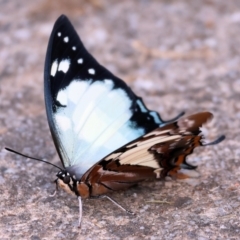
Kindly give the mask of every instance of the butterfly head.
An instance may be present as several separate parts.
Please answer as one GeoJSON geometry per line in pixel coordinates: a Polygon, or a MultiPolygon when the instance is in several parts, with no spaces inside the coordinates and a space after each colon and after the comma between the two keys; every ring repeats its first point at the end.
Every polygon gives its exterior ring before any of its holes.
{"type": "Polygon", "coordinates": [[[61,170],[63,171],[60,171],[56,174],[57,178],[55,181],[56,185],[63,189],[67,192],[73,194],[75,194],[76,191],[75,191],[77,183],[75,176],[73,176],[68,172],[65,170],[61,170]]]}
{"type": "Polygon", "coordinates": [[[55,181],[57,188],[59,187],[66,191],[68,193],[83,197],[84,198],[88,198],[90,195],[90,193],[89,186],[85,183],[76,179],[75,175],[74,175],[70,173],[66,170],[61,170],[56,174],[57,178],[55,181]]]}

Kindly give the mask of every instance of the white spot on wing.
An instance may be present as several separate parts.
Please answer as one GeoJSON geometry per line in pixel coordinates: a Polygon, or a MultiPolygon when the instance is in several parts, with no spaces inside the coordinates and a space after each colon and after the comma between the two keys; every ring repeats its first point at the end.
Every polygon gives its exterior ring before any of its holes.
{"type": "Polygon", "coordinates": [[[61,61],[58,67],[58,71],[63,71],[65,74],[68,70],[70,65],[70,60],[69,59],[65,59],[61,61]]]}
{"type": "Polygon", "coordinates": [[[60,90],[57,95],[57,101],[59,101],[61,105],[66,106],[67,106],[67,99],[66,90],[60,90]]]}
{"type": "Polygon", "coordinates": [[[80,64],[84,63],[83,62],[83,59],[81,57],[80,60],[79,58],[77,62],[80,64]]]}
{"type": "Polygon", "coordinates": [[[91,68],[91,69],[88,70],[89,74],[95,75],[93,74],[95,74],[95,70],[91,68]]]}
{"type": "Polygon", "coordinates": [[[53,76],[53,78],[56,74],[58,66],[58,62],[57,59],[52,63],[51,70],[51,76],[53,76]]]}
{"type": "Polygon", "coordinates": [[[73,45],[72,50],[74,50],[75,52],[76,48],[75,45],[74,47],[73,45]]]}
{"type": "Polygon", "coordinates": [[[64,39],[64,42],[68,43],[67,42],[69,41],[69,37],[65,36],[67,37],[64,37],[63,41],[64,39]]]}
{"type": "Polygon", "coordinates": [[[57,36],[58,35],[59,38],[61,36],[61,32],[58,32],[57,36]]]}

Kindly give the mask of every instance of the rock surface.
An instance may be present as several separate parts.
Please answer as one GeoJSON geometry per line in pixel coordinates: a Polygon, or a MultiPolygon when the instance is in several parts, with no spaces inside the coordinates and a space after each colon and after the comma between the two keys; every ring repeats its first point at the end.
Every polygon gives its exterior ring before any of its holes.
{"type": "Polygon", "coordinates": [[[141,239],[239,239],[240,223],[240,147],[240,4],[238,0],[225,1],[215,0],[192,1],[188,0],[158,1],[115,1],[99,0],[83,1],[75,0],[69,1],[24,0],[20,1],[0,1],[1,12],[0,17],[0,139],[0,239],[141,239]],[[183,110],[188,114],[204,110],[211,111],[215,117],[209,128],[208,138],[212,139],[221,134],[226,134],[226,140],[218,145],[197,149],[188,159],[198,165],[201,176],[198,183],[192,182],[188,184],[177,181],[168,180],[161,182],[145,182],[134,188],[110,194],[113,198],[136,214],[136,216],[128,215],[106,200],[84,200],[84,213],[81,231],[77,228],[78,214],[78,204],[77,199],[61,191],[54,197],[49,196],[54,190],[55,169],[43,164],[8,153],[2,149],[6,146],[36,157],[44,158],[56,164],[60,164],[50,134],[46,118],[43,96],[43,67],[48,39],[53,25],[58,16],[63,13],[68,15],[89,51],[105,66],[128,83],[138,95],[142,96],[147,106],[159,112],[164,119],[174,117],[183,110]]]}

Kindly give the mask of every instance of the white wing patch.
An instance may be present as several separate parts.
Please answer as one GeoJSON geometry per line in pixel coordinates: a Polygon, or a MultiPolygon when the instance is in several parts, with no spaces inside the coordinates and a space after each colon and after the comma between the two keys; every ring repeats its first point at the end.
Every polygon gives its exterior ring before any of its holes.
{"type": "Polygon", "coordinates": [[[67,96],[65,91],[61,90],[60,90],[57,96],[57,101],[59,101],[61,105],[66,106],[67,104],[67,96]]]}
{"type": "Polygon", "coordinates": [[[140,108],[142,112],[147,112],[147,109],[146,108],[140,100],[138,98],[137,103],[140,108]]]}
{"type": "Polygon", "coordinates": [[[150,114],[154,119],[155,122],[159,124],[161,124],[159,117],[157,113],[152,111],[151,113],[150,111],[150,114]]]}
{"type": "Polygon", "coordinates": [[[58,93],[57,98],[60,103],[67,107],[60,107],[54,115],[56,126],[63,151],[63,156],[65,167],[76,165],[79,170],[82,174],[104,157],[115,150],[144,134],[144,129],[134,129],[131,125],[129,120],[132,116],[131,105],[131,101],[125,91],[121,89],[113,89],[113,81],[109,79],[102,81],[82,81],[78,79],[72,80],[69,86],[58,93]],[[66,127],[62,125],[66,123],[66,127]]]}
{"type": "Polygon", "coordinates": [[[63,132],[65,132],[70,129],[71,129],[71,122],[69,118],[65,116],[57,115],[56,117],[56,121],[58,124],[58,126],[61,130],[62,129],[63,132]]]}
{"type": "Polygon", "coordinates": [[[77,105],[77,104],[81,97],[88,88],[90,84],[90,81],[85,81],[80,82],[80,79],[76,79],[71,82],[71,83],[68,87],[66,92],[67,92],[68,99],[73,103],[71,104],[77,105]]]}
{"type": "Polygon", "coordinates": [[[56,74],[58,66],[58,60],[57,59],[52,63],[51,70],[51,76],[53,76],[53,78],[56,74]]]}
{"type": "Polygon", "coordinates": [[[65,59],[61,61],[58,67],[58,71],[64,71],[62,72],[67,73],[68,70],[70,65],[70,60],[69,59],[65,59]]]}

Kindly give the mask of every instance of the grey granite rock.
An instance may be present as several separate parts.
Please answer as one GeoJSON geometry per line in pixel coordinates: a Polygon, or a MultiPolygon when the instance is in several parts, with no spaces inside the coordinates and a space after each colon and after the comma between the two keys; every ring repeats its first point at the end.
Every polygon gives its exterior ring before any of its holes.
{"type": "Polygon", "coordinates": [[[240,1],[209,0],[195,1],[186,0],[160,1],[111,1],[103,0],[79,1],[75,0],[69,1],[23,0],[21,1],[0,1],[0,137],[0,239],[7,239],[149,239],[153,240],[162,239],[239,239],[240,223],[240,160],[240,1]],[[45,165],[6,152],[2,149],[7,146],[36,157],[44,158],[56,164],[60,164],[50,134],[46,118],[43,97],[43,66],[48,39],[55,20],[62,13],[67,14],[73,22],[85,45],[100,62],[120,77],[126,80],[137,94],[142,96],[149,108],[157,110],[165,119],[173,117],[183,110],[189,114],[204,110],[212,111],[216,119],[210,124],[208,134],[209,140],[221,134],[226,134],[226,140],[221,144],[198,149],[189,157],[189,161],[199,165],[200,178],[198,183],[187,184],[177,181],[168,180],[164,182],[146,182],[126,191],[110,194],[113,198],[134,212],[136,216],[128,215],[106,200],[84,200],[82,229],[77,229],[78,213],[78,204],[77,199],[61,191],[54,197],[49,196],[54,190],[55,169],[45,165]],[[153,199],[163,203],[152,203],[153,199]]]}

